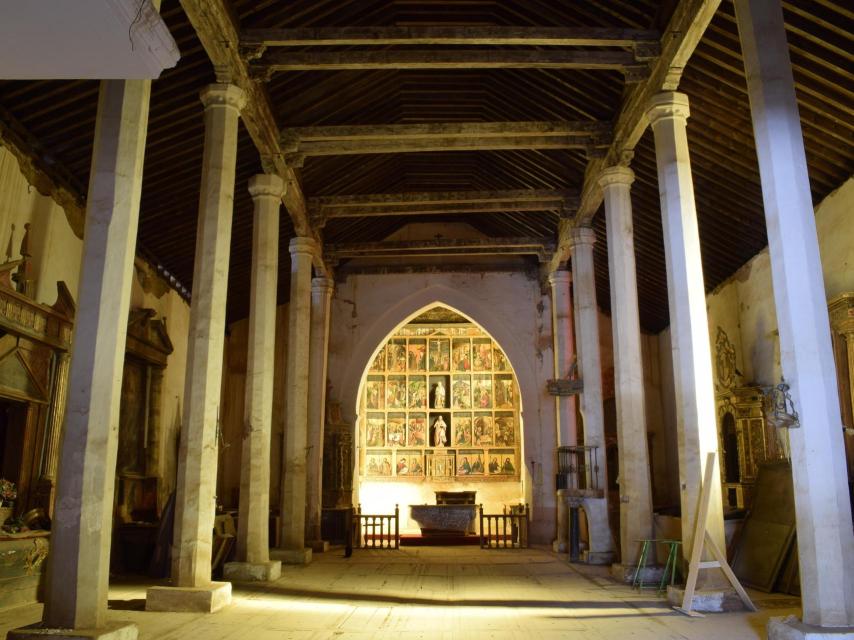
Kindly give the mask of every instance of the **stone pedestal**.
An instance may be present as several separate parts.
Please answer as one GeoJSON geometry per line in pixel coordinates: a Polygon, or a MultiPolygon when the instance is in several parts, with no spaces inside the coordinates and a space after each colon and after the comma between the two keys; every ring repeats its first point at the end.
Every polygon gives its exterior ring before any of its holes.
{"type": "Polygon", "coordinates": [[[231,582],[210,582],[206,585],[198,587],[151,587],[147,590],[146,605],[146,611],[214,613],[231,603],[231,582]]]}
{"type": "Polygon", "coordinates": [[[768,640],[854,640],[854,627],[822,627],[811,625],[807,625],[794,616],[783,617],[771,617],[766,626],[768,640]]]}
{"type": "MultiPolygon", "coordinates": [[[[838,390],[827,309],[823,275],[802,134],[782,10],[779,0],[736,0],[735,9],[742,47],[764,203],[775,304],[779,332],[782,375],[789,386],[801,427],[788,430],[795,500],[798,556],[804,624],[831,628],[854,627],[854,539],[838,390]]],[[[783,634],[784,626],[778,625],[776,633],[783,634]]]]}
{"type": "Polygon", "coordinates": [[[245,102],[244,92],[234,85],[212,84],[202,91],[201,98],[205,108],[205,139],[193,283],[184,403],[184,415],[179,448],[171,575],[174,586],[148,589],[147,610],[213,611],[227,603],[232,591],[219,583],[211,583],[212,542],[215,510],[214,500],[217,465],[217,423],[219,411],[225,327],[225,314],[232,220],[239,113],[245,102]]]}
{"type": "Polygon", "coordinates": [[[279,579],[281,575],[281,561],[271,561],[273,560],[262,563],[236,562],[230,562],[225,564],[223,570],[223,577],[227,580],[235,582],[261,582],[274,581],[279,579]]]}
{"type": "MultiPolygon", "coordinates": [[[[625,565],[636,565],[640,548],[638,541],[653,538],[652,502],[647,437],[643,361],[641,346],[632,212],[630,187],[634,180],[634,173],[628,168],[616,166],[605,170],[599,180],[604,192],[608,249],[614,357],[614,366],[619,462],[620,528],[620,559],[625,565]]],[[[655,562],[655,551],[651,548],[649,562],[655,562]]]]}
{"type": "Polygon", "coordinates": [[[140,199],[144,151],[149,109],[150,81],[138,81],[103,81],[100,87],[87,207],[79,294],[67,394],[67,407],[60,447],[55,508],[48,560],[43,623],[8,633],[10,638],[60,637],[69,638],[137,638],[134,624],[107,622],[108,587],[120,397],[140,199]]]}
{"type": "Polygon", "coordinates": [[[586,515],[588,528],[588,548],[582,552],[581,561],[589,564],[606,565],[613,563],[615,558],[608,515],[608,506],[606,498],[595,498],[587,497],[582,499],[582,507],[586,515]]]}
{"type": "Polygon", "coordinates": [[[304,548],[300,549],[270,549],[270,558],[278,561],[282,564],[291,565],[303,565],[308,564],[312,561],[313,553],[312,548],[304,548]]]}
{"type": "MultiPolygon", "coordinates": [[[[661,206],[671,326],[680,484],[683,554],[689,560],[707,453],[718,451],[718,443],[711,356],[702,261],[686,128],[686,122],[689,115],[688,97],[682,93],[668,92],[654,96],[646,113],[654,134],[661,206]]],[[[719,462],[715,457],[707,529],[720,550],[725,548],[719,462]]],[[[720,569],[700,572],[697,588],[725,588],[728,583],[720,569]]]]}
{"type": "Polygon", "coordinates": [[[308,427],[308,458],[306,498],[307,504],[306,536],[307,544],[316,552],[323,552],[328,546],[321,539],[323,456],[327,373],[327,360],[330,320],[330,308],[334,285],[332,279],[321,277],[314,277],[311,284],[311,322],[309,368],[308,427]]]}
{"type": "Polygon", "coordinates": [[[255,175],[250,181],[249,190],[254,200],[253,246],[245,403],[245,426],[241,455],[241,475],[236,562],[225,566],[225,577],[246,580],[276,579],[280,573],[280,565],[273,567],[269,561],[269,523],[270,445],[272,415],[275,344],[279,230],[279,212],[285,183],[278,175],[255,175]]]}
{"type": "Polygon", "coordinates": [[[637,564],[613,563],[610,568],[611,576],[616,580],[628,584],[632,584],[637,576],[638,581],[642,583],[646,587],[653,587],[657,588],[664,574],[664,567],[659,565],[648,565],[642,568],[638,571],[637,564]]]}
{"type": "Polygon", "coordinates": [[[9,631],[6,637],[7,640],[138,640],[138,630],[136,625],[128,622],[106,622],[96,629],[69,629],[44,627],[42,623],[9,631]]]}
{"type": "MultiPolygon", "coordinates": [[[[744,611],[744,605],[734,588],[705,588],[695,590],[692,601],[692,610],[701,613],[716,613],[738,611],[744,611]]],[[[681,607],[684,596],[684,587],[668,586],[667,591],[668,602],[675,607],[681,607]]]]}

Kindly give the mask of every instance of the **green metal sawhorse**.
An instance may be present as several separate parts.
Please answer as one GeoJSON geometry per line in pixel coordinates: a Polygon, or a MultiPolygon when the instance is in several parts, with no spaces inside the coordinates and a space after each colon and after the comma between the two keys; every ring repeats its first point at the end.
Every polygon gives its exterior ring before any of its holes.
{"type": "Polygon", "coordinates": [[[679,555],[678,551],[682,541],[667,539],[647,539],[638,541],[642,543],[641,551],[632,584],[633,588],[637,587],[641,591],[644,587],[644,583],[642,577],[642,569],[646,568],[646,564],[649,554],[649,549],[652,544],[665,544],[669,545],[669,550],[663,573],[659,584],[657,593],[661,594],[665,589],[668,584],[673,584],[675,580],[675,576],[679,555]]]}

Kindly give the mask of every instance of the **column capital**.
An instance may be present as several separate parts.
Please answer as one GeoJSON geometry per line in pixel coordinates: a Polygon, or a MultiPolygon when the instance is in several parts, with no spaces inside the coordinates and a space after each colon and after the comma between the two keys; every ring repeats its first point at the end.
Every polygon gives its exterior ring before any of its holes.
{"type": "Polygon", "coordinates": [[[635,174],[631,168],[616,165],[603,170],[598,180],[599,185],[603,188],[614,185],[624,185],[629,186],[635,181],[635,174]]]}
{"type": "Polygon", "coordinates": [[[246,101],[245,93],[242,89],[235,85],[222,83],[214,83],[205,87],[200,93],[200,98],[206,110],[213,107],[222,106],[234,109],[239,113],[245,105],[246,101]]]}
{"type": "Polygon", "coordinates": [[[283,179],[277,175],[273,174],[258,174],[249,179],[248,189],[253,199],[261,197],[270,197],[280,199],[285,191],[285,184],[283,179]]]}
{"type": "Polygon", "coordinates": [[[587,245],[592,246],[596,241],[596,234],[594,229],[590,227],[574,227],[570,232],[570,245],[571,249],[575,249],[578,246],[587,245]]]}
{"type": "Polygon", "coordinates": [[[548,282],[552,285],[569,285],[572,280],[572,276],[570,271],[564,270],[557,270],[552,272],[548,276],[548,282]]]}
{"type": "Polygon", "coordinates": [[[313,293],[323,293],[331,295],[334,290],[334,282],[332,278],[321,276],[312,278],[311,287],[313,293]]]}
{"type": "Polygon", "coordinates": [[[661,119],[674,119],[678,118],[684,121],[690,116],[689,99],[686,94],[679,92],[664,92],[654,95],[648,104],[646,115],[652,127],[661,119]]]}
{"type": "Polygon", "coordinates": [[[313,256],[317,254],[318,246],[317,242],[311,238],[302,236],[298,236],[291,239],[289,245],[289,251],[291,255],[305,254],[306,255],[313,256]]]}

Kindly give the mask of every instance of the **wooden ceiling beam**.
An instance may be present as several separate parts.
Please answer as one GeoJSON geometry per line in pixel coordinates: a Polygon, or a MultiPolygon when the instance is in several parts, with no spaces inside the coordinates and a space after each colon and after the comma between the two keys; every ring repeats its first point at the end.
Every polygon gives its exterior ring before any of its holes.
{"type": "Polygon", "coordinates": [[[401,258],[473,255],[536,255],[542,258],[549,256],[554,249],[554,242],[551,238],[533,237],[499,237],[478,239],[443,239],[412,241],[391,241],[344,243],[334,243],[326,245],[326,256],[332,261],[348,258],[401,258]]]}
{"type": "Polygon", "coordinates": [[[647,76],[647,65],[630,51],[614,50],[572,50],[568,51],[540,50],[397,50],[318,52],[294,52],[286,49],[273,51],[251,65],[253,76],[262,79],[269,79],[275,72],[302,71],[436,69],[464,70],[479,69],[572,69],[620,71],[625,74],[627,81],[638,82],[647,76]]]}
{"type": "Polygon", "coordinates": [[[414,204],[454,204],[514,200],[521,202],[556,201],[566,201],[579,197],[575,190],[522,190],[484,191],[415,192],[317,197],[308,199],[309,207],[328,207],[395,206],[414,204]]]}
{"type": "MultiPolygon", "coordinates": [[[[286,181],[287,189],[282,199],[290,215],[298,235],[317,238],[316,231],[311,228],[304,198],[298,178],[292,167],[286,165],[280,146],[280,138],[266,86],[255,81],[250,75],[249,67],[239,52],[238,22],[227,0],[180,0],[181,5],[213,65],[219,80],[234,83],[246,92],[247,103],[241,114],[242,121],[262,158],[262,162],[286,181]]],[[[315,265],[322,268],[322,261],[319,257],[315,265]]]]}
{"type": "Polygon", "coordinates": [[[662,37],[661,55],[650,66],[650,73],[647,79],[628,88],[615,124],[613,140],[607,152],[601,157],[593,157],[586,167],[580,207],[573,223],[561,223],[558,234],[558,247],[549,267],[555,269],[569,257],[570,233],[573,224],[590,224],[602,202],[603,194],[597,182],[604,168],[617,164],[629,165],[635,148],[648,124],[645,113],[650,100],[656,94],[664,90],[677,90],[683,71],[718,9],[721,0],[683,0],[677,4],[662,37]]]}
{"type": "Polygon", "coordinates": [[[240,41],[241,47],[255,48],[260,47],[363,46],[410,45],[482,45],[561,46],[632,47],[636,45],[657,48],[661,34],[654,30],[590,27],[531,27],[497,26],[458,27],[452,26],[364,27],[336,28],[264,28],[243,30],[240,41]]]}

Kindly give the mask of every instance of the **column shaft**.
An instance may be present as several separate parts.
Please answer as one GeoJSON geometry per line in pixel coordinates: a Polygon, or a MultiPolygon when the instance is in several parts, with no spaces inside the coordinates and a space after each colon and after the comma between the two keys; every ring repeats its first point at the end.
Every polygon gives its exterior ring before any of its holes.
{"type": "Polygon", "coordinates": [[[245,427],[242,446],[237,551],[238,561],[261,565],[269,562],[269,519],[270,455],[275,347],[280,205],[284,187],[284,181],[278,175],[256,175],[250,180],[249,189],[254,201],[253,242],[253,256],[250,291],[250,306],[245,403],[245,427]]]}
{"type": "MultiPolygon", "coordinates": [[[[654,133],[662,216],[670,314],[680,472],[683,555],[690,558],[700,490],[708,452],[718,452],[711,355],[699,236],[686,129],[686,121],[689,113],[687,96],[679,93],[662,93],[653,98],[648,114],[654,133]]],[[[712,486],[707,529],[720,549],[725,549],[720,483],[715,481],[712,486]]],[[[720,572],[702,571],[697,585],[710,586],[722,583],[724,579],[720,572]]],[[[712,478],[720,478],[718,456],[712,478]]]]}
{"type": "Polygon", "coordinates": [[[310,542],[321,541],[323,451],[325,414],[327,367],[331,300],[333,292],[333,283],[331,279],[318,277],[312,280],[311,293],[311,318],[308,413],[308,455],[306,537],[310,542]]]}
{"type": "MultiPolygon", "coordinates": [[[[571,274],[567,271],[556,271],[548,276],[551,287],[553,343],[554,361],[554,374],[556,380],[567,376],[575,359],[575,348],[573,332],[572,306],[570,292],[571,274]]],[[[577,444],[576,405],[575,396],[559,396],[555,398],[557,424],[557,446],[569,446],[577,444]]]]}
{"type": "Polygon", "coordinates": [[[640,548],[639,540],[653,538],[652,506],[646,420],[646,411],[639,316],[630,185],[634,179],[634,173],[628,168],[614,167],[605,170],[600,180],[604,193],[608,248],[614,357],[617,430],[619,455],[620,528],[621,561],[622,565],[636,565],[640,548]]]}
{"type": "Polygon", "coordinates": [[[802,134],[782,11],[778,0],[735,0],[736,15],[742,46],[762,187],[783,375],[790,388],[802,427],[789,430],[795,498],[803,619],[804,623],[822,626],[854,626],[854,543],[839,402],[821,262],[802,134]]]}
{"type": "Polygon", "coordinates": [[[99,628],[106,622],[110,551],[120,397],[140,199],[144,151],[149,112],[150,80],[101,82],[86,216],[82,266],[67,395],[67,404],[57,477],[57,489],[45,594],[44,622],[47,627],[78,628],[99,628]]]}
{"type": "Polygon", "coordinates": [[[302,554],[305,546],[308,394],[309,372],[309,349],[311,318],[311,290],[312,258],[316,250],[316,244],[311,238],[295,237],[290,242],[291,269],[287,364],[287,399],[284,451],[284,473],[281,510],[282,518],[282,548],[302,554]]]}
{"type": "Polygon", "coordinates": [[[231,85],[213,84],[200,94],[205,107],[205,138],[193,282],[183,420],[179,452],[175,519],[172,555],[172,580],[178,587],[205,587],[211,583],[211,554],[217,460],[217,434],[221,384],[229,255],[230,247],[239,113],[244,103],[243,90],[231,85]]]}

